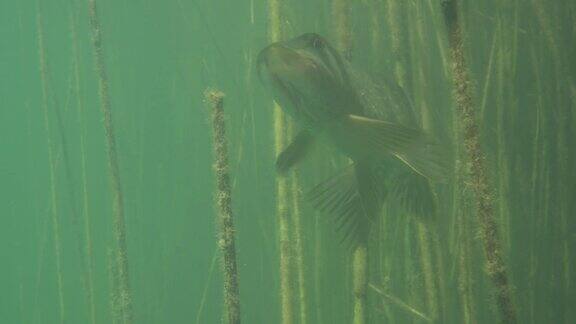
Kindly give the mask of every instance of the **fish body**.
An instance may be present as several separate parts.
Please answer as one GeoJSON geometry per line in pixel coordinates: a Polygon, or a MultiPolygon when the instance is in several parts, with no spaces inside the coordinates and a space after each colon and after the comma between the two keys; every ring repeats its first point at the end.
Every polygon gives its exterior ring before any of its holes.
{"type": "MultiPolygon", "coordinates": [[[[275,100],[282,108],[302,129],[293,141],[277,158],[277,169],[282,174],[298,163],[310,150],[317,138],[323,138],[351,159],[353,163],[335,176],[314,188],[309,196],[312,202],[318,209],[335,215],[347,237],[352,236],[356,241],[365,239],[370,223],[378,213],[387,195],[385,176],[382,168],[389,165],[403,165],[402,178],[409,178],[410,187],[414,187],[414,180],[422,186],[430,187],[427,179],[442,178],[446,172],[438,146],[423,130],[373,118],[354,85],[346,63],[332,46],[323,38],[316,34],[309,33],[286,41],[273,43],[263,49],[258,56],[258,71],[261,78],[270,85],[275,100]]],[[[410,194],[411,188],[404,188],[402,192],[410,194]]]]}

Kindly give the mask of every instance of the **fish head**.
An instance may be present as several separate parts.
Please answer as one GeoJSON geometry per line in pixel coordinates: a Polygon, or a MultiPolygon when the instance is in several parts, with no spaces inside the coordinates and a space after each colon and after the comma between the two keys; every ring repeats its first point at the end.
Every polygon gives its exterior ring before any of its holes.
{"type": "Polygon", "coordinates": [[[340,83],[347,82],[347,77],[342,59],[334,48],[332,48],[328,42],[318,34],[308,33],[286,41],[276,42],[268,46],[261,51],[258,59],[259,73],[261,74],[264,68],[270,73],[282,78],[289,79],[294,79],[301,78],[305,79],[317,76],[323,76],[332,78],[340,83]]]}
{"type": "Polygon", "coordinates": [[[308,33],[286,41],[272,43],[260,52],[257,61],[258,73],[261,80],[271,86],[276,101],[292,116],[312,123],[334,118],[350,109],[349,107],[357,106],[355,93],[349,83],[348,76],[343,61],[335,49],[331,47],[325,39],[316,34],[308,33]]]}

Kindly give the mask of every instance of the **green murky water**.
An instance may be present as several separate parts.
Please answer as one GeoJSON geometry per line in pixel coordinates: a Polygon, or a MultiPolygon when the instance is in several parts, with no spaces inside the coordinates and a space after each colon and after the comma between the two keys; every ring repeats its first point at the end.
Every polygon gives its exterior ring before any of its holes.
{"type": "MultiPolygon", "coordinates": [[[[298,167],[297,180],[287,178],[286,268],[281,273],[280,224],[278,209],[273,99],[257,78],[257,53],[271,42],[273,1],[112,1],[96,0],[104,70],[96,70],[88,1],[2,1],[0,7],[0,249],[1,323],[220,323],[226,320],[214,198],[212,138],[209,107],[204,101],[205,88],[214,87],[224,91],[242,322],[258,324],[281,323],[353,323],[352,255],[330,217],[315,211],[306,197],[310,189],[349,163],[338,151],[320,146],[298,167]],[[106,72],[119,176],[120,191],[113,188],[98,71],[106,72]],[[292,322],[282,310],[281,282],[293,292],[283,305],[292,305],[292,322]],[[118,233],[125,234],[126,258],[119,258],[118,233]],[[122,209],[114,208],[118,191],[123,197],[122,209]],[[125,220],[124,232],[118,232],[117,219],[125,220]]],[[[466,60],[489,194],[498,233],[495,242],[505,270],[518,323],[573,323],[576,319],[576,218],[576,149],[574,144],[576,117],[576,4],[572,1],[459,1],[466,60]]],[[[371,82],[400,84],[412,103],[419,124],[423,124],[445,145],[454,164],[454,178],[433,186],[437,208],[424,220],[388,202],[370,226],[366,309],[367,323],[493,323],[503,316],[486,261],[484,219],[477,214],[476,181],[468,174],[474,167],[462,145],[467,135],[457,131],[466,123],[456,113],[451,70],[452,59],[440,1],[348,1],[280,1],[281,40],[309,32],[319,33],[337,48],[344,47],[353,67],[371,77],[371,82]]],[[[374,99],[387,97],[375,90],[374,99]]]]}

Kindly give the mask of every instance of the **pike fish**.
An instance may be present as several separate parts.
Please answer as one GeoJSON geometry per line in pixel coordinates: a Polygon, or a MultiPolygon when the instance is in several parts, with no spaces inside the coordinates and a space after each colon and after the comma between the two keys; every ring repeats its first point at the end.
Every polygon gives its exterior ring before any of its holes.
{"type": "Polygon", "coordinates": [[[448,170],[445,155],[437,141],[420,128],[413,125],[406,126],[394,120],[382,120],[381,116],[392,115],[400,109],[409,114],[413,111],[408,100],[395,105],[395,110],[390,107],[370,107],[363,98],[364,92],[354,81],[352,70],[335,49],[322,37],[313,33],[308,33],[289,40],[273,43],[261,50],[257,60],[257,69],[261,80],[269,86],[274,99],[293,120],[300,130],[293,140],[277,158],[276,167],[279,173],[284,174],[304,158],[317,142],[333,146],[352,161],[350,165],[312,189],[308,196],[313,205],[321,211],[335,217],[344,239],[350,238],[354,245],[366,239],[372,224],[386,201],[390,200],[403,206],[407,211],[417,215],[431,212],[434,201],[430,182],[447,178],[448,170]]]}

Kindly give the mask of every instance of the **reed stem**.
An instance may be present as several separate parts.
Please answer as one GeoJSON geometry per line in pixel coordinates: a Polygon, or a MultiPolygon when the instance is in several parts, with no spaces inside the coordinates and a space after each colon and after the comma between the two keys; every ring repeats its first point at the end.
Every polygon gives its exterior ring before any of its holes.
{"type": "Polygon", "coordinates": [[[120,297],[118,278],[118,266],[116,261],[115,252],[113,248],[107,248],[107,268],[109,291],[109,303],[111,319],[112,324],[123,324],[123,316],[121,307],[120,309],[121,303],[117,302],[120,297]]]}
{"type": "Polygon", "coordinates": [[[44,39],[44,35],[42,15],[38,11],[37,16],[37,25],[40,71],[40,76],[42,88],[42,106],[48,153],[48,158],[50,179],[51,219],[54,244],[57,286],[59,310],[60,323],[66,323],[66,316],[63,287],[63,281],[61,248],[60,225],[56,184],[56,177],[54,148],[52,140],[52,136],[51,127],[48,109],[48,93],[47,66],[44,39]]]}
{"type": "Polygon", "coordinates": [[[416,224],[418,243],[420,251],[420,259],[423,275],[426,296],[427,310],[431,318],[435,321],[438,317],[438,307],[436,278],[433,267],[430,239],[428,234],[428,230],[425,224],[417,220],[416,224]]]}
{"type": "Polygon", "coordinates": [[[296,269],[298,282],[298,296],[300,316],[300,324],[307,324],[308,320],[307,297],[304,258],[304,251],[302,235],[303,229],[301,225],[300,196],[298,180],[298,176],[296,172],[293,172],[291,178],[292,208],[293,232],[294,237],[296,269]]]}
{"type": "Polygon", "coordinates": [[[362,243],[355,248],[353,255],[353,259],[352,268],[354,301],[353,316],[353,324],[363,324],[367,323],[367,316],[366,293],[368,282],[368,251],[366,243],[362,243]]]}
{"type": "Polygon", "coordinates": [[[332,3],[333,24],[336,35],[336,47],[345,59],[349,61],[351,60],[353,47],[352,40],[352,34],[350,14],[350,9],[351,2],[348,0],[333,0],[332,3]]]}
{"type": "Polygon", "coordinates": [[[476,195],[477,213],[486,261],[486,269],[489,277],[495,289],[496,301],[502,322],[510,324],[517,322],[516,310],[513,301],[507,270],[502,254],[502,246],[499,235],[492,198],[492,191],[488,183],[488,177],[485,164],[485,158],[480,143],[480,132],[476,120],[476,113],[472,98],[471,80],[468,73],[464,52],[463,37],[458,15],[458,5],[456,0],[447,0],[442,3],[445,22],[447,26],[453,79],[455,89],[454,94],[456,105],[456,114],[463,134],[464,152],[470,164],[469,176],[472,188],[476,195]]]}
{"type": "Polygon", "coordinates": [[[386,21],[388,25],[390,46],[394,60],[393,72],[397,83],[402,87],[406,88],[406,76],[405,65],[406,59],[404,54],[401,33],[402,9],[404,8],[402,2],[398,0],[388,0],[386,3],[386,21]]]}
{"type": "Polygon", "coordinates": [[[98,81],[100,106],[104,124],[106,144],[107,148],[109,179],[112,191],[113,207],[113,233],[116,247],[115,256],[117,265],[118,277],[118,290],[119,296],[118,301],[124,324],[131,324],[133,319],[131,285],[130,287],[128,252],[126,234],[126,228],[124,214],[124,207],[120,173],[116,148],[116,141],[112,117],[112,108],[109,91],[109,85],[103,50],[101,28],[96,5],[96,0],[89,0],[89,17],[92,36],[93,53],[98,81]]]}
{"type": "MultiPolygon", "coordinates": [[[[353,309],[353,324],[362,324],[366,323],[368,319],[367,310],[366,289],[368,282],[368,246],[367,240],[358,245],[353,252],[351,268],[352,268],[353,309]]],[[[353,44],[351,18],[351,2],[348,0],[332,0],[332,19],[336,40],[336,48],[348,62],[352,59],[353,44]]]]}
{"type": "MultiPolygon", "coordinates": [[[[416,110],[419,114],[421,127],[426,131],[432,133],[433,129],[432,116],[428,104],[429,97],[427,91],[428,88],[426,75],[426,58],[420,54],[425,52],[425,45],[424,40],[426,39],[422,5],[416,5],[407,16],[411,26],[410,30],[411,48],[416,54],[412,56],[411,71],[413,83],[413,95],[416,106],[416,110]]],[[[430,239],[429,233],[434,235],[434,227],[424,223],[420,220],[416,220],[416,232],[420,253],[420,261],[423,275],[426,298],[427,311],[433,320],[438,320],[439,316],[439,303],[438,299],[439,291],[438,282],[441,276],[435,270],[434,266],[432,249],[435,247],[437,252],[440,248],[430,243],[438,243],[430,239]]],[[[430,210],[431,218],[437,218],[436,211],[430,210]]],[[[441,264],[440,254],[437,254],[437,263],[441,264]]]]}
{"type": "Polygon", "coordinates": [[[86,280],[86,290],[90,321],[93,324],[97,324],[97,315],[96,306],[94,298],[94,277],[92,232],[91,219],[89,211],[89,199],[87,174],[86,141],[86,136],[85,132],[86,126],[84,115],[84,105],[82,100],[80,76],[80,62],[76,26],[76,22],[72,14],[71,26],[73,49],[75,86],[78,114],[78,120],[81,127],[80,136],[79,135],[81,161],[82,185],[82,194],[84,226],[85,245],[81,256],[85,258],[86,280]]]}
{"type": "Polygon", "coordinates": [[[212,123],[214,142],[215,167],[216,181],[216,200],[219,228],[219,232],[218,245],[223,256],[224,291],[227,319],[227,323],[232,324],[241,324],[239,291],[238,278],[238,270],[237,266],[233,217],[231,201],[231,192],[228,157],[228,152],[225,127],[224,112],[224,94],[216,90],[207,90],[205,96],[211,107],[212,113],[212,123]]]}
{"type": "Polygon", "coordinates": [[[409,313],[414,315],[419,318],[427,322],[433,323],[433,320],[429,317],[423,313],[415,308],[404,302],[398,298],[387,293],[382,289],[372,284],[369,284],[369,287],[389,302],[395,305],[409,313]]]}
{"type": "Polygon", "coordinates": [[[457,257],[458,275],[457,281],[458,283],[458,291],[461,299],[462,315],[462,324],[477,324],[476,317],[475,304],[473,300],[473,288],[471,276],[471,256],[469,222],[466,216],[466,211],[469,211],[468,204],[465,203],[463,198],[465,198],[463,190],[461,190],[460,182],[462,178],[462,172],[460,166],[458,165],[456,176],[454,192],[455,206],[454,205],[455,221],[457,222],[458,240],[459,244],[456,253],[457,257]]]}
{"type": "Polygon", "coordinates": [[[206,303],[207,295],[210,285],[215,266],[217,259],[217,250],[216,248],[213,254],[213,255],[205,285],[203,291],[200,303],[198,308],[196,312],[195,324],[201,324],[201,318],[203,313],[204,307],[206,303]]]}
{"type": "MultiPolygon", "coordinates": [[[[293,301],[293,289],[291,284],[292,276],[292,268],[291,247],[289,225],[289,209],[288,205],[289,195],[288,178],[279,176],[276,180],[276,211],[278,220],[280,252],[280,291],[281,313],[281,324],[291,324],[294,322],[293,301]]],[[[285,116],[281,108],[277,103],[273,103],[273,114],[274,146],[275,156],[279,156],[286,144],[286,123],[285,116]]],[[[269,18],[269,38],[270,42],[276,42],[282,39],[283,34],[281,0],[269,0],[268,4],[269,18]]]]}
{"type": "MultiPolygon", "coordinates": [[[[289,197],[287,177],[279,177],[277,180],[277,211],[279,231],[280,251],[280,289],[282,317],[282,324],[290,324],[294,322],[293,305],[292,301],[293,297],[293,288],[291,283],[293,274],[292,267],[291,247],[289,225],[289,214],[288,199],[289,197]]],[[[278,147],[283,147],[285,142],[284,135],[284,116],[279,106],[275,103],[274,114],[275,143],[276,151],[278,154],[282,151],[278,147]]]]}

